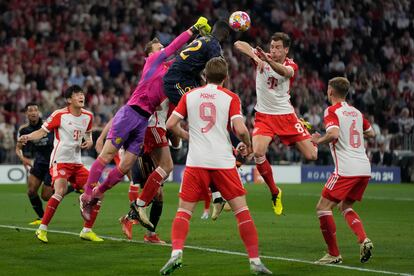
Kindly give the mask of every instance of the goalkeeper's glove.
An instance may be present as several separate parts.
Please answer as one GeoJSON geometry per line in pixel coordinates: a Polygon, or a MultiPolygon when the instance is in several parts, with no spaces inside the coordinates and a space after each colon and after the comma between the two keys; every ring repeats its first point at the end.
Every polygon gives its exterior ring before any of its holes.
{"type": "Polygon", "coordinates": [[[199,33],[203,36],[211,33],[211,27],[208,23],[208,22],[207,18],[203,17],[199,17],[199,18],[195,24],[190,28],[193,33],[199,33]]]}

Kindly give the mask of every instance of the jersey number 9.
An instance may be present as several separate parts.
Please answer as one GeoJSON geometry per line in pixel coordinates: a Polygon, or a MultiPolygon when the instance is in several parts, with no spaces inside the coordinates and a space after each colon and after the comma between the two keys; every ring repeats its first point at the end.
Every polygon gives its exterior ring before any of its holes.
{"type": "Polygon", "coordinates": [[[216,121],[216,108],[213,102],[204,102],[200,104],[199,110],[200,118],[204,121],[208,122],[208,123],[205,127],[201,128],[201,132],[204,133],[206,133],[215,125],[216,121]]]}

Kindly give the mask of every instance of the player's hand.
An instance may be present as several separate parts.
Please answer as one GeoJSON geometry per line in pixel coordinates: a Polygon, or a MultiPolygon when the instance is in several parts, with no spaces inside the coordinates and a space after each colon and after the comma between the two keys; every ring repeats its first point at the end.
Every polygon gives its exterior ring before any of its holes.
{"type": "Polygon", "coordinates": [[[317,132],[316,132],[312,134],[311,141],[316,144],[318,144],[319,139],[321,136],[321,134],[317,132]]]}
{"type": "Polygon", "coordinates": [[[248,149],[245,143],[241,142],[236,146],[236,150],[242,157],[246,157],[248,154],[248,149]]]}
{"type": "Polygon", "coordinates": [[[22,164],[23,162],[23,165],[27,171],[29,171],[33,165],[33,160],[29,159],[30,158],[23,157],[22,164]]]}
{"type": "Polygon", "coordinates": [[[93,145],[93,141],[89,139],[87,140],[81,144],[81,149],[88,149],[92,147],[93,145]]]}
{"type": "Polygon", "coordinates": [[[95,145],[95,149],[98,154],[100,154],[103,148],[104,142],[104,140],[99,138],[98,138],[95,145]]]}
{"type": "Polygon", "coordinates": [[[191,28],[193,32],[196,31],[197,31],[203,36],[211,33],[211,27],[208,23],[208,22],[207,18],[203,17],[199,17],[199,18],[195,24],[191,28]]]}
{"type": "Polygon", "coordinates": [[[27,135],[22,135],[18,138],[18,142],[22,143],[22,145],[26,145],[29,140],[29,136],[27,135]]]}
{"type": "Polygon", "coordinates": [[[264,61],[268,61],[269,60],[269,56],[264,51],[261,47],[258,46],[254,49],[256,50],[256,54],[260,59],[264,61]]]}

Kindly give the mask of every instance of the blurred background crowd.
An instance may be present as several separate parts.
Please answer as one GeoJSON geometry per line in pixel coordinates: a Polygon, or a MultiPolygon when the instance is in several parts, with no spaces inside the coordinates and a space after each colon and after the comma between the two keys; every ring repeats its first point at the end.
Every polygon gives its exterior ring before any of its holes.
{"type": "MultiPolygon", "coordinates": [[[[230,64],[230,88],[240,95],[248,126],[252,129],[254,106],[256,100],[254,70],[251,61],[234,51],[232,42],[241,39],[268,50],[271,35],[277,31],[283,31],[291,35],[292,43],[289,56],[299,65],[299,72],[291,89],[292,103],[298,115],[309,121],[317,131],[323,131],[323,112],[326,107],[326,87],[328,79],[335,76],[345,76],[353,83],[349,101],[363,112],[377,132],[377,138],[368,142],[369,155],[373,163],[381,165],[397,164],[405,154],[412,153],[414,145],[414,38],[414,2],[407,0],[389,0],[385,1],[357,0],[270,1],[192,0],[125,1],[107,0],[54,1],[42,0],[13,0],[0,2],[0,162],[17,162],[14,152],[16,131],[26,120],[22,110],[27,102],[39,102],[44,118],[56,109],[65,105],[61,92],[72,83],[83,87],[87,93],[87,108],[95,114],[94,132],[96,136],[105,124],[125,102],[139,79],[141,70],[145,61],[143,47],[155,35],[165,44],[169,43],[174,37],[192,25],[201,14],[213,22],[219,19],[227,19],[232,11],[243,10],[251,14],[252,26],[247,33],[232,33],[231,39],[223,45],[224,53],[230,64]]],[[[301,162],[301,158],[295,149],[286,147],[278,143],[273,143],[269,155],[271,162],[277,164],[301,162]]],[[[328,164],[332,162],[328,148],[322,146],[317,164],[328,164]]]]}

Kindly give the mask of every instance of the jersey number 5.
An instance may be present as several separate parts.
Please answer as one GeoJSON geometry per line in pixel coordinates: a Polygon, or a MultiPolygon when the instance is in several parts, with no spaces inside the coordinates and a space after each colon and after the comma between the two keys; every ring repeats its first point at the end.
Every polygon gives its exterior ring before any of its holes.
{"type": "Polygon", "coordinates": [[[204,102],[200,104],[199,110],[200,118],[204,121],[208,122],[208,123],[205,127],[201,128],[201,132],[204,133],[206,133],[215,125],[216,121],[216,108],[213,102],[204,102]]]}
{"type": "Polygon", "coordinates": [[[196,51],[200,49],[202,45],[202,42],[200,40],[196,40],[191,44],[190,44],[188,48],[184,49],[180,54],[180,57],[184,60],[188,58],[189,54],[188,52],[191,52],[196,51]]]}

